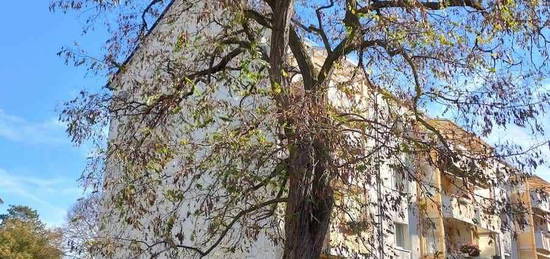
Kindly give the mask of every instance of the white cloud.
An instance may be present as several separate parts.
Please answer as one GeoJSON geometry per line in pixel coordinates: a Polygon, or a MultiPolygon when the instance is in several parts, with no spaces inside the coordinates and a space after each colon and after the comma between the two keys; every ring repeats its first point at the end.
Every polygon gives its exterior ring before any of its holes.
{"type": "Polygon", "coordinates": [[[56,119],[51,119],[46,121],[36,122],[29,121],[17,116],[11,115],[0,109],[0,137],[10,141],[34,144],[63,144],[68,143],[68,139],[65,135],[64,130],[64,125],[56,119]]]}
{"type": "Polygon", "coordinates": [[[0,195],[6,204],[15,204],[28,205],[36,209],[38,209],[47,225],[52,226],[60,226],[64,221],[66,213],[66,209],[51,202],[62,197],[71,201],[82,195],[82,190],[74,185],[74,183],[61,178],[42,178],[27,176],[20,176],[0,168],[0,195]]]}
{"type": "Polygon", "coordinates": [[[8,173],[7,171],[0,168],[0,190],[5,193],[12,193],[24,197],[41,204],[50,206],[51,204],[42,199],[28,190],[36,190],[38,189],[43,190],[50,187],[62,182],[62,180],[58,179],[43,179],[31,177],[19,177],[8,173]]]}

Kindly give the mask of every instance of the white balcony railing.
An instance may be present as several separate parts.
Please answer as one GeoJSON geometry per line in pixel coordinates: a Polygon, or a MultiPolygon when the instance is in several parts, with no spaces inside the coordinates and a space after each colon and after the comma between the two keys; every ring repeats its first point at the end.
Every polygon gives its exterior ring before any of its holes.
{"type": "Polygon", "coordinates": [[[541,249],[546,251],[550,251],[550,236],[547,232],[541,231],[536,231],[535,234],[535,239],[536,247],[537,249],[541,249]]]}
{"type": "Polygon", "coordinates": [[[545,223],[541,224],[540,226],[540,230],[547,232],[550,232],[550,221],[548,220],[546,220],[545,223]]]}
{"type": "Polygon", "coordinates": [[[549,212],[550,214],[550,197],[544,197],[542,194],[533,192],[531,194],[532,207],[537,208],[546,212],[549,212]]]}
{"type": "Polygon", "coordinates": [[[513,245],[513,237],[511,232],[507,232],[503,233],[502,243],[503,249],[506,254],[510,254],[512,253],[513,245]]]}
{"type": "Polygon", "coordinates": [[[456,219],[467,223],[474,224],[476,220],[476,211],[474,206],[471,200],[463,198],[451,197],[447,195],[442,195],[442,212],[444,217],[456,219]]]}
{"type": "Polygon", "coordinates": [[[501,226],[501,218],[497,215],[487,214],[489,213],[484,213],[481,209],[477,209],[476,212],[476,217],[477,225],[485,229],[489,230],[493,232],[500,232],[501,226]]]}
{"type": "Polygon", "coordinates": [[[451,197],[447,195],[442,195],[442,212],[444,217],[456,219],[464,222],[479,226],[485,229],[489,230],[493,232],[499,232],[501,225],[501,218],[497,215],[492,215],[485,213],[469,199],[455,197],[451,197]]]}
{"type": "Polygon", "coordinates": [[[395,251],[396,259],[411,259],[411,252],[408,250],[407,250],[400,248],[397,247],[393,250],[395,251]]]}

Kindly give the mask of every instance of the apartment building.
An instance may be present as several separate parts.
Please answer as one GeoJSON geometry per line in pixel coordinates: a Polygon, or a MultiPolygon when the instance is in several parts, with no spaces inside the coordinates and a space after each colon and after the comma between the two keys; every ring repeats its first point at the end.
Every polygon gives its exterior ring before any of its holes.
{"type": "MultiPolygon", "coordinates": [[[[382,179],[391,179],[382,181],[382,188],[371,192],[370,197],[383,197],[395,191],[396,182],[405,183],[407,193],[412,198],[403,207],[404,216],[393,215],[383,223],[388,230],[383,241],[384,253],[377,258],[469,258],[503,259],[516,258],[524,259],[531,258],[550,258],[550,193],[550,183],[537,176],[528,177],[525,183],[513,187],[503,184],[507,180],[498,175],[504,172],[517,172],[503,161],[493,160],[481,165],[484,176],[474,180],[463,177],[455,164],[448,164],[444,169],[426,165],[416,165],[415,169],[424,176],[424,186],[432,186],[426,191],[421,191],[418,184],[403,179],[389,170],[385,170],[382,179]],[[510,215],[498,215],[493,212],[497,206],[505,206],[506,200],[524,205],[524,224],[520,226],[511,221],[510,215]]],[[[448,120],[431,120],[432,125],[436,125],[441,132],[458,148],[469,149],[489,149],[493,148],[474,135],[467,132],[448,120]]]]}
{"type": "Polygon", "coordinates": [[[331,223],[331,228],[327,235],[323,259],[324,258],[419,258],[423,255],[420,246],[421,239],[419,225],[419,213],[416,200],[417,196],[416,184],[409,181],[386,165],[379,169],[377,180],[371,184],[372,188],[366,194],[361,191],[354,193],[347,193],[337,197],[336,203],[345,203],[352,204],[347,207],[346,213],[335,214],[331,223]],[[352,223],[357,225],[361,218],[365,218],[367,228],[362,228],[360,234],[343,226],[347,217],[353,217],[352,223]],[[360,206],[354,207],[353,203],[357,203],[357,197],[363,200],[367,200],[368,207],[360,206]],[[391,208],[395,206],[400,206],[395,209],[391,208]],[[404,197],[401,201],[398,197],[404,197]]]}
{"type": "MultiPolygon", "coordinates": [[[[445,167],[435,168],[431,172],[427,172],[427,180],[434,185],[434,195],[430,197],[420,197],[419,204],[426,207],[426,217],[432,224],[423,224],[425,230],[422,244],[423,256],[430,258],[461,258],[465,256],[476,256],[480,258],[504,258],[511,257],[513,248],[509,242],[503,242],[508,234],[501,232],[501,215],[496,215],[490,211],[492,206],[507,198],[505,186],[497,183],[505,176],[496,175],[507,166],[496,159],[495,161],[487,161],[485,165],[478,165],[481,169],[477,174],[483,174],[474,179],[462,176],[457,162],[449,163],[445,167]]],[[[484,148],[488,150],[492,148],[475,136],[465,131],[448,120],[431,120],[445,136],[459,148],[466,150],[477,149],[476,152],[482,152],[484,148]]]]}
{"type": "MultiPolygon", "coordinates": [[[[427,217],[420,220],[421,224],[429,220],[429,224],[423,224],[424,230],[421,236],[421,244],[422,258],[518,258],[522,259],[533,258],[549,258],[550,250],[550,213],[548,200],[550,187],[550,183],[536,176],[529,177],[525,184],[512,188],[504,186],[489,186],[482,183],[469,183],[447,171],[434,170],[431,180],[442,190],[429,199],[420,197],[418,207],[427,205],[428,209],[427,217]],[[515,199],[526,206],[525,225],[519,226],[512,224],[507,228],[503,228],[503,222],[509,215],[497,215],[486,212],[491,207],[489,203],[496,203],[503,199],[515,199]],[[467,254],[467,247],[475,247],[474,253],[467,254]],[[474,196],[462,192],[467,189],[473,190],[474,196]]],[[[416,258],[414,257],[401,257],[405,258],[416,258]]]]}
{"type": "MultiPolygon", "coordinates": [[[[403,175],[395,172],[389,165],[381,165],[378,169],[376,178],[368,185],[373,187],[366,193],[353,193],[337,194],[336,203],[345,203],[352,209],[358,198],[366,204],[374,204],[367,209],[359,206],[343,215],[335,216],[325,243],[324,258],[353,258],[358,257],[411,259],[418,258],[550,258],[550,228],[549,219],[550,207],[542,192],[550,190],[549,184],[539,178],[531,178],[521,191],[499,184],[498,171],[508,166],[498,161],[487,161],[484,180],[473,181],[460,175],[452,163],[445,167],[436,167],[420,162],[414,158],[408,158],[411,169],[424,181],[422,186],[403,175]],[[487,209],[502,199],[516,199],[528,204],[529,216],[526,220],[529,226],[518,232],[517,239],[512,236],[513,229],[503,230],[502,223],[507,215],[496,215],[487,209]],[[364,228],[360,234],[352,239],[346,233],[360,227],[345,225],[345,217],[365,218],[373,224],[364,228]],[[388,211],[386,206],[400,202],[400,210],[388,211]]],[[[188,25],[190,18],[178,16],[179,12],[176,8],[167,12],[168,21],[160,21],[146,42],[137,51],[115,81],[123,93],[126,86],[153,77],[155,68],[144,62],[154,60],[141,57],[148,54],[154,57],[160,52],[171,52],[169,48],[159,44],[153,37],[178,38],[167,33],[177,34],[181,32],[164,27],[180,24],[188,25]]],[[[263,232],[248,250],[227,254],[215,249],[208,258],[281,258],[282,252],[281,243],[272,242],[263,232]]],[[[488,145],[449,121],[443,120],[432,120],[458,148],[465,149],[491,149],[488,145]]],[[[137,230],[126,226],[124,221],[109,218],[104,232],[119,238],[139,239],[154,242],[152,230],[147,229],[137,230]]],[[[153,221],[166,207],[161,204],[151,208],[152,214],[143,222],[153,221]]],[[[118,166],[110,162],[108,178],[117,178],[118,166]]],[[[193,229],[195,222],[187,221],[176,227],[182,229],[193,229]]],[[[111,127],[111,138],[117,138],[116,129],[121,122],[112,122],[111,127]]],[[[130,253],[118,248],[114,257],[123,258],[130,253]]],[[[319,59],[323,58],[322,53],[312,53],[319,59]]],[[[106,211],[113,204],[106,203],[106,211]]],[[[181,211],[181,215],[189,214],[189,211],[181,211]]],[[[162,247],[154,251],[162,251],[162,247]]]]}
{"type": "Polygon", "coordinates": [[[526,219],[527,227],[518,231],[517,244],[520,258],[536,258],[543,259],[550,258],[550,200],[548,199],[550,192],[550,183],[537,176],[533,176],[528,179],[526,184],[517,190],[515,197],[526,206],[528,212],[526,219]]]}
{"type": "MultiPolygon", "coordinates": [[[[505,170],[507,165],[495,160],[485,164],[485,175],[476,181],[462,177],[457,165],[449,164],[443,169],[420,163],[412,165],[417,173],[423,176],[422,187],[429,189],[421,190],[420,185],[387,168],[381,170],[380,185],[368,193],[369,198],[383,204],[389,202],[384,199],[396,193],[408,196],[407,202],[401,204],[401,215],[389,213],[384,219],[374,220],[375,225],[382,221],[380,233],[374,228],[367,234],[375,238],[374,252],[361,249],[361,245],[353,242],[346,242],[341,232],[334,230],[329,234],[327,247],[333,242],[335,247],[347,246],[357,254],[370,252],[370,257],[377,258],[491,258],[535,258],[519,254],[518,243],[512,237],[512,229],[502,230],[502,216],[488,210],[510,198],[512,191],[505,186],[497,183],[499,170],[505,170]]],[[[491,149],[486,143],[447,120],[431,120],[432,124],[437,126],[457,148],[491,149]]],[[[328,249],[324,258],[354,258],[344,252],[328,249]]],[[[372,212],[368,215],[376,215],[376,211],[372,212]]],[[[374,206],[371,210],[376,210],[378,206],[374,206]]]]}

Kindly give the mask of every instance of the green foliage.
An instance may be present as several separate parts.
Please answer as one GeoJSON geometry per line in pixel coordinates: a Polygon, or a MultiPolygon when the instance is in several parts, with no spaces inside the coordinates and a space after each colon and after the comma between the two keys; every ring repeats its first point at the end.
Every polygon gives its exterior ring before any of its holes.
{"type": "Polygon", "coordinates": [[[7,214],[4,214],[0,215],[0,220],[3,221],[9,219],[16,219],[24,221],[37,221],[39,220],[39,216],[37,211],[27,206],[17,205],[10,205],[10,208],[7,209],[7,214]]]}
{"type": "Polygon", "coordinates": [[[63,254],[60,248],[62,235],[60,231],[47,229],[43,223],[39,220],[38,213],[33,209],[26,206],[12,206],[8,210],[7,214],[0,215],[1,222],[0,227],[0,258],[5,259],[52,259],[61,258],[63,254]]]}

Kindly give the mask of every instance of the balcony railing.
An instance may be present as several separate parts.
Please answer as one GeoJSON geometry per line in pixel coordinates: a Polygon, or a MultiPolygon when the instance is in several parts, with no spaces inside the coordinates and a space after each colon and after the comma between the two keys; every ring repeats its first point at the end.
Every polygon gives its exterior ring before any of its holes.
{"type": "Polygon", "coordinates": [[[550,232],[550,222],[548,221],[544,222],[546,223],[540,225],[540,229],[541,231],[550,232]]]}
{"type": "Polygon", "coordinates": [[[501,257],[493,256],[469,256],[464,254],[458,253],[454,253],[456,254],[450,254],[446,257],[449,259],[490,259],[499,258],[501,257]]]}
{"type": "Polygon", "coordinates": [[[476,216],[476,211],[474,206],[471,201],[471,200],[463,198],[453,197],[446,195],[442,195],[442,213],[444,217],[457,219],[458,220],[472,224],[476,223],[475,222],[476,216]]]}
{"type": "Polygon", "coordinates": [[[535,234],[535,238],[536,248],[539,249],[541,249],[550,252],[550,234],[546,233],[548,232],[540,231],[536,231],[535,234]]]}
{"type": "Polygon", "coordinates": [[[497,215],[496,215],[485,213],[480,209],[477,209],[476,218],[477,223],[475,224],[485,229],[489,230],[493,232],[499,232],[501,227],[501,218],[497,215]]]}
{"type": "Polygon", "coordinates": [[[481,208],[479,208],[470,200],[465,198],[451,197],[447,195],[442,195],[442,212],[444,217],[456,219],[464,222],[479,226],[485,229],[495,232],[499,232],[501,225],[501,218],[497,215],[493,215],[483,212],[481,208]]]}
{"type": "Polygon", "coordinates": [[[396,259],[411,259],[411,252],[408,250],[407,250],[400,248],[397,247],[394,249],[395,253],[396,259]]]}
{"type": "Polygon", "coordinates": [[[546,212],[549,212],[550,214],[550,197],[543,197],[540,193],[536,193],[532,192],[531,195],[532,206],[533,208],[537,208],[546,212]]]}

